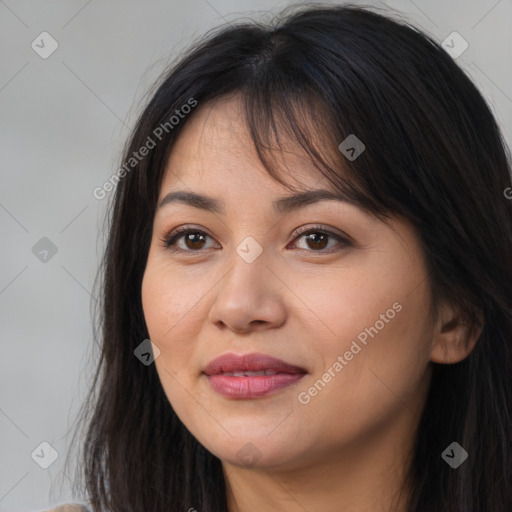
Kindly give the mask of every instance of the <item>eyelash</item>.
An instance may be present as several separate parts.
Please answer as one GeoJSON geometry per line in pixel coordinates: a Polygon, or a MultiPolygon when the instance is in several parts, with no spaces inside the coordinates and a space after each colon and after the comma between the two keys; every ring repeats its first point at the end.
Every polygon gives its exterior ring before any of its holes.
{"type": "MultiPolygon", "coordinates": [[[[297,239],[305,235],[313,233],[326,235],[333,238],[341,243],[329,249],[316,250],[298,249],[308,252],[323,254],[329,254],[337,251],[344,247],[351,246],[351,242],[346,238],[338,234],[326,229],[321,226],[315,226],[301,230],[301,227],[293,233],[293,242],[297,239]],[[341,244],[342,248],[338,248],[341,244]]],[[[190,250],[176,249],[170,249],[181,238],[190,233],[205,235],[209,237],[209,235],[200,229],[182,226],[161,239],[165,248],[177,253],[199,253],[207,249],[190,250]]]]}

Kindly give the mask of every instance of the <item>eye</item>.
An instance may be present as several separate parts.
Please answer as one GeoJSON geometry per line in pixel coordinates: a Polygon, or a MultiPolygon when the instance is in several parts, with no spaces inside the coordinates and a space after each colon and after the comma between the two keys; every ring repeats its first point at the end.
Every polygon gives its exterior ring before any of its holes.
{"type": "MultiPolygon", "coordinates": [[[[333,232],[320,226],[314,226],[307,229],[300,228],[293,233],[294,241],[304,239],[306,248],[298,248],[311,252],[319,252],[330,253],[345,247],[352,245],[348,236],[343,236],[333,232]],[[329,244],[329,238],[339,242],[325,250],[329,244]]],[[[211,237],[203,231],[196,228],[182,226],[163,238],[162,240],[164,247],[176,252],[198,252],[209,247],[205,247],[205,240],[211,237]],[[181,247],[179,242],[182,242],[181,247]]]]}
{"type": "Polygon", "coordinates": [[[351,243],[348,238],[319,226],[315,226],[308,229],[304,229],[300,228],[294,232],[295,240],[305,239],[306,250],[315,249],[308,252],[320,252],[329,253],[351,245],[351,243]],[[330,238],[339,242],[325,251],[325,249],[328,244],[330,238]]]}
{"type": "Polygon", "coordinates": [[[200,250],[204,249],[204,242],[206,237],[210,237],[205,232],[195,228],[187,228],[186,226],[182,226],[167,236],[162,239],[165,247],[169,249],[174,246],[177,246],[177,242],[183,240],[185,247],[178,247],[178,249],[171,249],[177,252],[197,252],[200,250]]]}

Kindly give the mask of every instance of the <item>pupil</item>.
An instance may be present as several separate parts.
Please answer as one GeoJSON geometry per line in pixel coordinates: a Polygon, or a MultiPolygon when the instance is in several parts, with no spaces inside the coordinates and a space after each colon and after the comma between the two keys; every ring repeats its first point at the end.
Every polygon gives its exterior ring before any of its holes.
{"type": "MultiPolygon", "coordinates": [[[[199,233],[189,233],[187,237],[187,242],[191,242],[194,245],[201,242],[195,241],[192,239],[195,237],[201,237],[202,239],[202,235],[199,233]]],[[[195,246],[194,248],[196,248],[195,246]]]]}
{"type": "MultiPolygon", "coordinates": [[[[323,239],[323,241],[324,243],[327,237],[323,234],[319,233],[313,233],[309,235],[308,240],[313,242],[315,244],[322,243],[317,240],[317,237],[319,237],[323,239]]],[[[325,246],[325,242],[323,245],[319,248],[324,248],[325,246]]],[[[320,247],[312,247],[317,249],[320,247]]]]}

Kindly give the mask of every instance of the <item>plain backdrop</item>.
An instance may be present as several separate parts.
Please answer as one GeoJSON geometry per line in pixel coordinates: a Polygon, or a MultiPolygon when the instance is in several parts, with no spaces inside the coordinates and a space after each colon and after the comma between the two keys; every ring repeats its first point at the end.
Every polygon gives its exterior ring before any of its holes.
{"type": "MultiPolygon", "coordinates": [[[[0,361],[0,512],[11,512],[40,510],[72,499],[70,479],[62,473],[70,438],[66,435],[89,386],[92,368],[89,362],[92,350],[91,293],[104,243],[101,230],[107,199],[98,200],[91,193],[118,169],[121,147],[133,124],[145,92],[169,62],[208,29],[244,17],[259,17],[270,11],[278,11],[291,2],[268,0],[104,1],[100,0],[36,1],[0,0],[0,141],[1,155],[0,224],[1,228],[0,275],[1,352],[0,361]],[[46,470],[36,460],[51,460],[48,446],[48,442],[59,456],[46,470]],[[56,43],[58,48],[45,59],[39,54],[50,51],[56,43]]],[[[400,0],[367,4],[393,7],[440,42],[456,30],[470,46],[456,60],[469,74],[489,102],[510,146],[512,131],[512,2],[508,0],[400,0]]]]}

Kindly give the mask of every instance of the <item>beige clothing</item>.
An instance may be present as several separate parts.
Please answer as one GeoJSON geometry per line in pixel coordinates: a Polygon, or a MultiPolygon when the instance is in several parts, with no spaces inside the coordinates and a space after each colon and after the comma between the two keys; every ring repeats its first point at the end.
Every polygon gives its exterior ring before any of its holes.
{"type": "Polygon", "coordinates": [[[42,512],[89,512],[89,511],[84,505],[71,503],[69,504],[64,504],[48,510],[42,512]]]}

